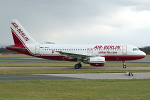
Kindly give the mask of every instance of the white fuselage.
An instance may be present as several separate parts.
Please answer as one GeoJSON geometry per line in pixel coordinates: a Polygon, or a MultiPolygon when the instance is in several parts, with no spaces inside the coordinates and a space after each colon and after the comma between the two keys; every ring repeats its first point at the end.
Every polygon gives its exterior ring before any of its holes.
{"type": "Polygon", "coordinates": [[[28,45],[29,48],[32,53],[32,55],[36,56],[40,56],[46,58],[44,57],[50,58],[47,56],[53,56],[55,61],[56,57],[64,56],[68,56],[69,58],[69,54],[80,55],[91,56],[95,57],[93,56],[105,57],[107,62],[107,60],[118,60],[122,61],[127,60],[134,60],[139,59],[145,56],[146,54],[142,51],[140,50],[136,47],[131,45],[121,44],[113,45],[115,44],[105,44],[101,45],[97,44],[38,44],[34,45],[28,45]],[[68,55],[63,55],[58,52],[61,52],[68,53],[68,55]]]}

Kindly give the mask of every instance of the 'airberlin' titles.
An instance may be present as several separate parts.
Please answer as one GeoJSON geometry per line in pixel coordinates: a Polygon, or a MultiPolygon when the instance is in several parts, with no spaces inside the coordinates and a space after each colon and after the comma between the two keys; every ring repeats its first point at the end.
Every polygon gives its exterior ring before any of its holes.
{"type": "Polygon", "coordinates": [[[117,52],[112,52],[108,51],[104,52],[106,51],[101,51],[97,53],[100,54],[117,54],[117,52]]]}
{"type": "Polygon", "coordinates": [[[103,45],[97,45],[93,48],[96,49],[121,49],[121,46],[117,46],[109,45],[101,46],[103,45]]]}
{"type": "Polygon", "coordinates": [[[17,30],[22,37],[23,37],[25,41],[28,41],[29,39],[21,29],[18,29],[19,26],[15,23],[11,23],[17,30]]]}

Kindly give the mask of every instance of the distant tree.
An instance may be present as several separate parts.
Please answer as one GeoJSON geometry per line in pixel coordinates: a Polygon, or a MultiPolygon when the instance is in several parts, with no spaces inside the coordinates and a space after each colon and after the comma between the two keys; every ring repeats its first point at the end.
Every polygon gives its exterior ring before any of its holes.
{"type": "Polygon", "coordinates": [[[143,51],[147,54],[150,55],[150,46],[146,46],[142,48],[138,48],[143,51]]]}
{"type": "Polygon", "coordinates": [[[5,49],[7,48],[0,48],[0,54],[8,54],[17,53],[12,51],[5,49]]]}

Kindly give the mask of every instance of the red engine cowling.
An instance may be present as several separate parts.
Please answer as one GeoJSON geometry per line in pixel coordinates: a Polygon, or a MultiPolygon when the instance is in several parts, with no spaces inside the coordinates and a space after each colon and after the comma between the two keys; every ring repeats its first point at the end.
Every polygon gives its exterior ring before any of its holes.
{"type": "Polygon", "coordinates": [[[97,66],[98,67],[106,65],[105,64],[105,57],[91,57],[90,60],[90,65],[93,66],[97,66]]]}

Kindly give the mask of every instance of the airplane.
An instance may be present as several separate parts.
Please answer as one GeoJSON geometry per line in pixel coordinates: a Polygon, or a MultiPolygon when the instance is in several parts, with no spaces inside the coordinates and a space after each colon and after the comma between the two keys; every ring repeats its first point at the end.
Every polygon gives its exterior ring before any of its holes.
{"type": "Polygon", "coordinates": [[[101,67],[105,65],[106,61],[122,61],[123,63],[123,68],[127,68],[126,67],[125,61],[141,59],[145,57],[147,55],[142,51],[140,50],[135,46],[124,44],[41,44],[34,40],[23,27],[16,19],[11,19],[11,26],[10,26],[14,42],[14,45],[7,46],[6,49],[31,56],[52,60],[56,60],[73,61],[78,63],[76,64],[75,64],[74,68],[77,69],[81,68],[82,66],[81,62],[94,66],[101,67]]]}

